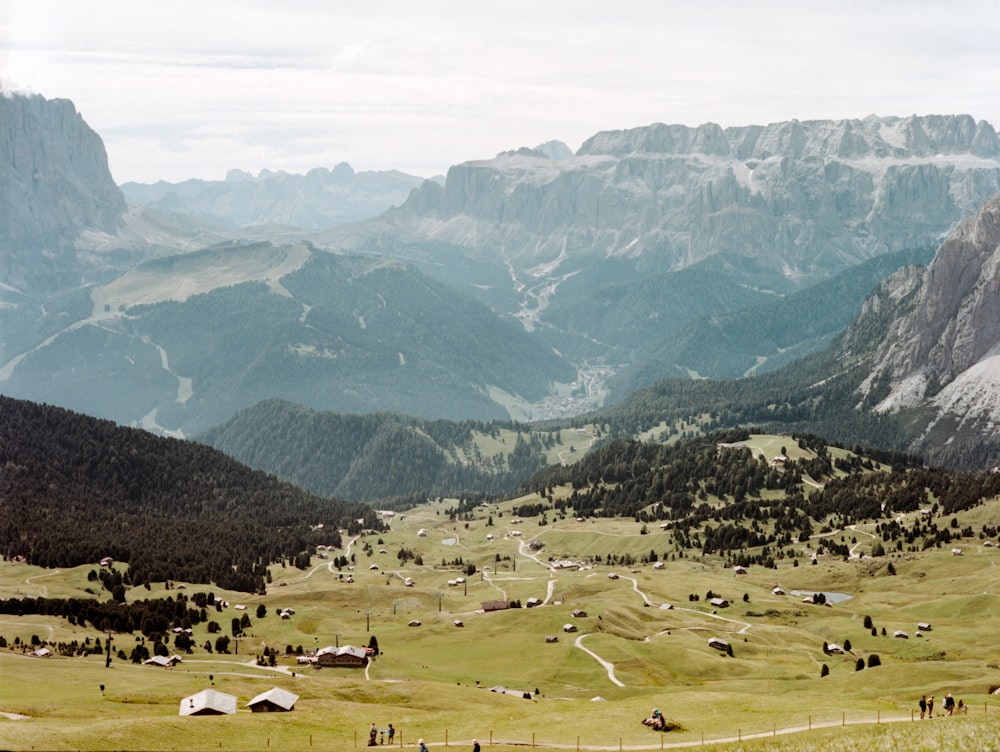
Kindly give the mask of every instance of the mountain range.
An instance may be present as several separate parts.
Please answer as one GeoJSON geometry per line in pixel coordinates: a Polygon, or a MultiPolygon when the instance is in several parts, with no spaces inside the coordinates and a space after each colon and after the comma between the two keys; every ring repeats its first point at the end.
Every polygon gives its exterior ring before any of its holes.
{"type": "Polygon", "coordinates": [[[332,169],[317,167],[302,175],[262,170],[256,177],[242,170],[230,170],[223,182],[193,179],[177,183],[158,182],[153,184],[125,183],[120,187],[129,205],[163,210],[197,217],[233,229],[258,225],[280,224],[309,229],[324,228],[377,216],[392,206],[403,203],[411,190],[423,182],[422,178],[395,171],[377,172],[355,172],[349,164],[341,162],[332,169]]]}
{"type": "Polygon", "coordinates": [[[318,410],[358,414],[389,409],[426,419],[564,418],[614,399],[598,416],[644,415],[625,421],[639,432],[663,423],[683,394],[689,417],[709,409],[718,425],[741,420],[799,421],[810,415],[845,440],[872,438],[959,465],[997,463],[1000,453],[985,440],[996,420],[996,195],[1000,190],[1000,140],[990,124],[965,115],[888,117],[738,127],[657,125],[596,134],[574,154],[557,142],[453,166],[443,181],[355,172],[345,165],[300,176],[232,173],[226,181],[115,187],[100,139],[65,100],[2,96],[4,149],[0,308],[0,388],[6,393],[165,432],[191,435],[208,430],[264,399],[281,398],[318,410]],[[399,205],[364,220],[374,193],[399,205]],[[689,381],[705,377],[743,379],[716,384],[689,381]],[[823,393],[821,416],[806,396],[823,393]],[[768,393],[771,407],[748,407],[768,393]]]}

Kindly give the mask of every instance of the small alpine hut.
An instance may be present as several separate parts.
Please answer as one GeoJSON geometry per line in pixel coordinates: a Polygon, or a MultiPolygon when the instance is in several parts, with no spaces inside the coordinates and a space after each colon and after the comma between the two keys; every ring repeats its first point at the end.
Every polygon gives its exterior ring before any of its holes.
{"type": "Polygon", "coordinates": [[[319,667],[334,667],[363,668],[369,663],[367,651],[361,647],[347,645],[339,647],[329,646],[316,651],[315,665],[319,667]]]}
{"type": "Polygon", "coordinates": [[[233,714],[237,713],[237,697],[211,689],[205,689],[180,701],[179,715],[183,716],[200,715],[212,715],[233,714]]]}
{"type": "Polygon", "coordinates": [[[300,696],[276,687],[255,697],[246,704],[253,712],[287,712],[292,710],[300,696]]]}

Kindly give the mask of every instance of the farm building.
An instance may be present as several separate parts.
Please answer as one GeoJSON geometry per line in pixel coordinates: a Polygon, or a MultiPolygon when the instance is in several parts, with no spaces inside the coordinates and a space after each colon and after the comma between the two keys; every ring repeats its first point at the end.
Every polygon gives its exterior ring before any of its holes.
{"type": "Polygon", "coordinates": [[[725,608],[729,606],[729,601],[724,598],[718,597],[713,597],[709,602],[713,607],[720,608],[725,608]]]}
{"type": "Polygon", "coordinates": [[[735,575],[743,575],[747,574],[747,569],[742,566],[738,565],[733,567],[733,571],[735,575]]]}
{"type": "Polygon", "coordinates": [[[725,639],[716,637],[714,637],[709,639],[707,644],[711,647],[717,650],[724,651],[728,650],[730,644],[725,639]]]}
{"type": "Polygon", "coordinates": [[[779,586],[775,586],[771,591],[773,595],[785,595],[785,593],[784,589],[779,586]]]}
{"type": "Polygon", "coordinates": [[[487,601],[481,602],[481,607],[484,612],[488,612],[501,610],[505,610],[509,608],[509,601],[499,601],[495,600],[493,601],[487,601]]]}
{"type": "Polygon", "coordinates": [[[155,655],[144,661],[144,665],[149,665],[163,667],[171,667],[178,663],[182,662],[181,657],[175,655],[169,656],[155,655]]]}
{"type": "Polygon", "coordinates": [[[567,633],[572,633],[577,631],[576,625],[568,623],[563,626],[563,631],[567,633]]]}
{"type": "Polygon", "coordinates": [[[47,658],[52,656],[53,652],[49,648],[42,646],[33,651],[32,651],[31,655],[35,657],[47,658]]]}
{"type": "Polygon", "coordinates": [[[296,695],[280,688],[273,688],[270,690],[258,695],[248,702],[247,706],[254,712],[287,712],[292,710],[299,697],[296,695]]]}
{"type": "Polygon", "coordinates": [[[339,667],[360,668],[366,666],[368,662],[367,650],[360,647],[346,645],[342,647],[328,646],[317,651],[314,664],[319,667],[339,667]]]}
{"type": "Polygon", "coordinates": [[[572,611],[572,616],[576,618],[580,618],[587,617],[587,612],[581,609],[576,609],[572,611]]]}
{"type": "Polygon", "coordinates": [[[905,639],[909,638],[908,634],[904,631],[900,630],[896,630],[893,634],[893,638],[905,639]]]}
{"type": "Polygon", "coordinates": [[[212,715],[235,714],[237,710],[237,697],[211,689],[205,689],[180,701],[179,715],[183,716],[198,715],[212,715]]]}

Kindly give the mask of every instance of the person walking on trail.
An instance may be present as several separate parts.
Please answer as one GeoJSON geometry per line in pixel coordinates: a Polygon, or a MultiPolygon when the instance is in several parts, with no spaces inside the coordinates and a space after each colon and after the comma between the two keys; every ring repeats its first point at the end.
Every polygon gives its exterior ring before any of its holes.
{"type": "Polygon", "coordinates": [[[920,714],[920,718],[924,720],[927,708],[927,704],[926,695],[921,697],[919,702],[920,714]]]}
{"type": "Polygon", "coordinates": [[[419,751],[420,752],[428,752],[428,748],[423,739],[421,738],[422,739],[418,739],[419,751]]]}
{"type": "Polygon", "coordinates": [[[928,712],[928,718],[933,718],[934,696],[932,695],[928,700],[927,706],[928,712]]]}
{"type": "Polygon", "coordinates": [[[477,739],[472,739],[473,745],[472,752],[481,752],[480,744],[479,743],[477,739]]]}
{"type": "Polygon", "coordinates": [[[389,723],[387,728],[388,742],[391,746],[394,740],[395,730],[392,723],[389,723]]]}

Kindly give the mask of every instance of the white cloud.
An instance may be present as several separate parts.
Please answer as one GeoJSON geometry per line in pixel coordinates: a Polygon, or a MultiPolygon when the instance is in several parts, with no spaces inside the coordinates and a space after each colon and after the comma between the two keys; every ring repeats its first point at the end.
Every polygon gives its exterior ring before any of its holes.
{"type": "Polygon", "coordinates": [[[10,5],[0,37],[0,67],[9,79],[50,97],[69,97],[105,141],[117,181],[222,177],[229,168],[303,170],[347,160],[358,170],[396,168],[424,176],[444,172],[451,164],[557,138],[574,148],[600,129],[635,127],[653,122],[744,124],[790,119],[963,111],[1000,125],[1000,71],[994,51],[1000,25],[995,0],[813,3],[777,0],[695,3],[664,0],[481,3],[305,0],[277,4],[262,0],[202,3],[186,0],[157,4],[120,0],[37,0],[10,5]]]}

